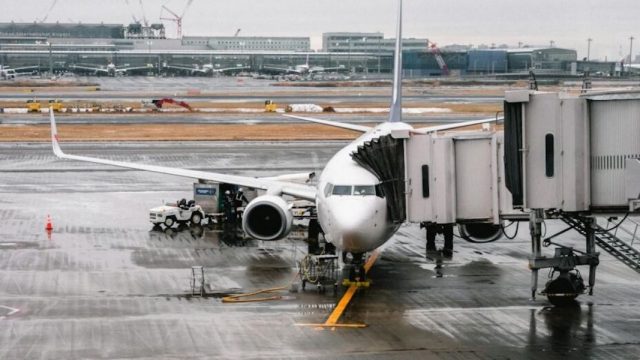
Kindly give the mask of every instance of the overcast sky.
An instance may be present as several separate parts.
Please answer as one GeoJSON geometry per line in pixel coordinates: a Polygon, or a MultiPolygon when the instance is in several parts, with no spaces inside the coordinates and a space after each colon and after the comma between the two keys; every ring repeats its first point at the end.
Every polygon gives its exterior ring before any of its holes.
{"type": "MultiPolygon", "coordinates": [[[[618,60],[629,53],[629,36],[640,36],[640,0],[544,0],[526,1],[504,0],[405,0],[405,37],[426,37],[440,44],[506,44],[517,46],[518,42],[534,45],[548,45],[552,39],[557,46],[577,49],[579,58],[586,56],[588,38],[592,38],[591,58],[618,60]]],[[[233,35],[237,28],[242,28],[241,35],[250,36],[311,36],[313,49],[321,47],[321,33],[331,31],[380,31],[392,38],[394,31],[396,0],[194,0],[184,17],[183,28],[184,35],[233,35]]],[[[133,14],[140,19],[143,14],[138,0],[57,0],[46,21],[129,23],[133,14]]],[[[44,17],[54,0],[0,0],[0,21],[30,22],[44,17]]],[[[163,3],[180,15],[188,0],[142,0],[147,18],[151,22],[158,22],[163,3]]],[[[167,22],[168,35],[175,36],[175,24],[167,22]]],[[[640,50],[639,41],[634,47],[640,50]]]]}

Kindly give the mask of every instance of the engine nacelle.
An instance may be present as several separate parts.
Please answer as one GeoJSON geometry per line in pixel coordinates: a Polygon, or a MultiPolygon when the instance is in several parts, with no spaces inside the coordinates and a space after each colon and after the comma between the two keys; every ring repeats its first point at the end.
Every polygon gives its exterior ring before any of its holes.
{"type": "Polygon", "coordinates": [[[278,196],[268,195],[264,195],[256,198],[249,203],[244,210],[242,223],[243,229],[248,235],[255,239],[267,241],[272,241],[281,239],[287,236],[291,230],[293,221],[293,216],[286,201],[278,196]]]}
{"type": "Polygon", "coordinates": [[[501,225],[490,224],[484,223],[467,223],[465,224],[459,224],[458,226],[459,232],[461,237],[468,241],[476,243],[486,243],[490,242],[495,241],[502,237],[503,233],[501,225]]]}

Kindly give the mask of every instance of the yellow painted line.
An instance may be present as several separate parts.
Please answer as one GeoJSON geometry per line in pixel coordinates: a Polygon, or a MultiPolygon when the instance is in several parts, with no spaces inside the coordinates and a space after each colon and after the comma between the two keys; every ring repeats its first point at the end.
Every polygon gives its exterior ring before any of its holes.
{"type": "MultiPolygon", "coordinates": [[[[329,317],[324,324],[325,328],[326,327],[338,326],[337,323],[355,294],[358,288],[357,284],[351,284],[329,317]]],[[[375,250],[366,262],[364,268],[366,274],[373,265],[377,259],[379,255],[379,250],[375,250]]],[[[362,325],[360,324],[352,324],[355,325],[362,325]]],[[[363,327],[361,326],[355,326],[358,327],[363,327]]]]}
{"type": "Polygon", "coordinates": [[[314,327],[318,329],[331,328],[364,328],[368,326],[367,324],[329,324],[321,323],[323,324],[303,323],[299,323],[301,324],[296,324],[297,326],[314,327]]]}

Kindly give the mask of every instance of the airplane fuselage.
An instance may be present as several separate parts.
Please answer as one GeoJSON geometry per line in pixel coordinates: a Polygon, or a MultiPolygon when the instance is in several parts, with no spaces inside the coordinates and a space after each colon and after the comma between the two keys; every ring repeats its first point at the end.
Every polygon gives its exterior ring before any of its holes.
{"type": "Polygon", "coordinates": [[[354,253],[362,253],[373,250],[386,242],[396,231],[398,227],[390,221],[387,206],[387,200],[381,195],[377,186],[380,182],[374,174],[357,164],[351,157],[351,153],[357,150],[357,147],[365,142],[388,134],[394,129],[412,129],[410,125],[400,122],[388,122],[379,125],[361,136],[334,155],[326,165],[319,179],[316,201],[319,222],[325,234],[327,240],[341,250],[354,253]]]}

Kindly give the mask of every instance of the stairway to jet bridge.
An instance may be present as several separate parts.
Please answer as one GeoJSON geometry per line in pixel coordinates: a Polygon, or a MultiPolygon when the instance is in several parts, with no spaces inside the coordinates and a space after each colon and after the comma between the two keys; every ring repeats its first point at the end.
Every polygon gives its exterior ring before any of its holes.
{"type": "MultiPolygon", "coordinates": [[[[603,250],[610,254],[623,263],[640,274],[640,252],[616,236],[606,229],[594,223],[594,235],[596,244],[603,250]]],[[[585,236],[587,235],[587,230],[585,226],[585,223],[566,213],[559,213],[557,217],[579,233],[585,236]]]]}

